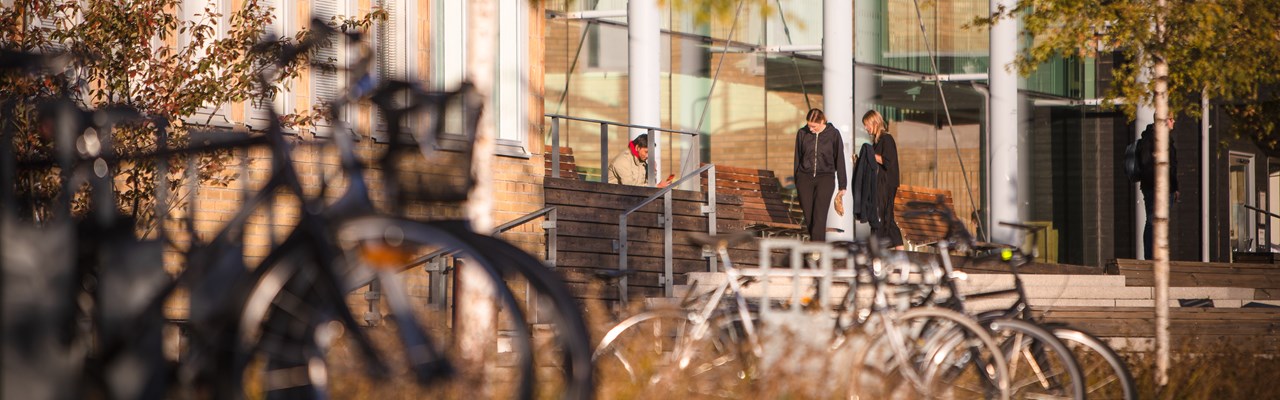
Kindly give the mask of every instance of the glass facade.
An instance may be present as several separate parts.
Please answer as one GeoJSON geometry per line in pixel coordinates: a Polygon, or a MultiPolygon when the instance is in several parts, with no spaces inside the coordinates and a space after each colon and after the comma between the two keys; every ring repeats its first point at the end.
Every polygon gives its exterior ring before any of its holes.
{"type": "MultiPolygon", "coordinates": [[[[855,36],[855,120],[870,108],[882,112],[898,142],[903,184],[951,190],[957,213],[976,230],[986,223],[989,159],[987,136],[987,83],[989,39],[985,29],[966,26],[988,12],[988,0],[945,0],[927,3],[918,13],[912,0],[856,0],[853,19],[855,36]],[[937,73],[928,55],[936,53],[937,73]]],[[[744,10],[735,24],[732,18],[696,24],[692,13],[663,5],[662,59],[662,127],[705,133],[699,145],[667,141],[662,160],[664,171],[677,171],[685,152],[696,152],[702,162],[775,170],[785,185],[790,183],[794,137],[808,107],[823,108],[821,52],[778,52],[777,46],[816,46],[822,44],[822,0],[783,0],[768,14],[744,10]]],[[[1024,220],[1053,226],[1061,249],[1083,241],[1087,231],[1098,228],[1081,221],[1099,192],[1090,188],[1087,173],[1102,158],[1087,149],[1095,133],[1085,133],[1091,107],[1081,105],[1097,96],[1095,62],[1091,59],[1061,58],[1043,66],[1019,82],[1020,198],[1026,199],[1024,220]]],[[[552,18],[546,29],[546,111],[551,113],[621,122],[628,121],[627,30],[625,17],[596,20],[552,18]]],[[[597,124],[563,123],[561,129],[562,145],[572,147],[579,167],[599,165],[600,129],[597,124]]],[[[625,0],[549,2],[552,13],[593,10],[626,10],[625,0]]],[[[610,155],[625,146],[626,132],[611,132],[610,155]]],[[[1063,251],[1059,262],[1086,263],[1087,254],[1063,251]]],[[[867,141],[859,123],[857,145],[867,141]]]]}

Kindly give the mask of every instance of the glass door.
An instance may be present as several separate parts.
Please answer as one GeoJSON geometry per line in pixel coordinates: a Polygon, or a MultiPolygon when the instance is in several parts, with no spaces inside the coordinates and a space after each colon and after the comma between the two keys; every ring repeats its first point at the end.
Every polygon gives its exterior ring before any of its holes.
{"type": "Polygon", "coordinates": [[[1253,156],[1245,154],[1232,153],[1230,157],[1229,182],[1230,212],[1230,240],[1232,252],[1251,251],[1256,242],[1254,224],[1253,212],[1244,206],[1254,206],[1254,201],[1251,195],[1253,191],[1253,172],[1252,168],[1253,156]]]}

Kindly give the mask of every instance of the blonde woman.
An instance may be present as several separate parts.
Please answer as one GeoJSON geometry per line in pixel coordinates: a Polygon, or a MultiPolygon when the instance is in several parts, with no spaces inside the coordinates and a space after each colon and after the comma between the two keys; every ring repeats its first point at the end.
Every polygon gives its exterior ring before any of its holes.
{"type": "Polygon", "coordinates": [[[793,173],[800,203],[804,216],[804,228],[812,241],[824,241],[827,225],[827,215],[830,208],[833,194],[838,186],[837,199],[842,198],[846,192],[847,182],[843,141],[839,131],[831,124],[826,121],[825,114],[819,109],[808,110],[806,117],[806,126],[799,129],[796,135],[795,150],[793,162],[793,173]]]}
{"type": "Polygon", "coordinates": [[[897,190],[900,183],[898,157],[896,142],[888,132],[887,125],[879,112],[870,109],[862,118],[862,122],[867,132],[871,135],[876,164],[880,167],[877,174],[876,193],[876,208],[879,212],[881,223],[879,229],[873,229],[872,233],[888,241],[888,245],[896,249],[902,249],[903,243],[902,234],[894,218],[893,208],[897,190]]]}

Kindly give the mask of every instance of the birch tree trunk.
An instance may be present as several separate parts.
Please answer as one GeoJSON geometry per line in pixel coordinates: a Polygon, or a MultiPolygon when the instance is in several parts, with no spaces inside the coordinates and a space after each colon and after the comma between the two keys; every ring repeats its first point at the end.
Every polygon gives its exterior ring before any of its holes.
{"type": "MultiPolygon", "coordinates": [[[[469,0],[467,14],[468,53],[466,63],[467,77],[480,95],[484,106],[475,136],[471,169],[475,182],[469,196],[465,211],[475,231],[487,234],[492,228],[491,208],[493,203],[492,190],[493,185],[491,167],[495,142],[494,127],[491,104],[494,73],[494,53],[497,26],[495,0],[469,0]]],[[[486,370],[493,370],[496,350],[497,308],[493,297],[494,289],[483,269],[473,263],[465,263],[457,272],[455,314],[458,349],[465,365],[473,369],[463,373],[475,377],[483,377],[486,370]]],[[[473,387],[480,398],[489,398],[494,395],[486,379],[481,378],[473,387]]]]}
{"type": "MultiPolygon", "coordinates": [[[[1153,101],[1155,109],[1154,121],[1155,129],[1154,157],[1155,161],[1155,189],[1153,249],[1155,286],[1156,340],[1156,384],[1162,387],[1168,384],[1168,376],[1170,343],[1169,336],[1169,256],[1168,235],[1170,183],[1169,132],[1167,121],[1169,117],[1169,96],[1168,89],[1169,65],[1163,48],[1152,53],[1154,61],[1153,67],[1154,89],[1153,101]]],[[[1156,12],[1156,40],[1162,43],[1167,43],[1166,38],[1165,16],[1167,12],[1166,0],[1158,0],[1156,12]]]]}

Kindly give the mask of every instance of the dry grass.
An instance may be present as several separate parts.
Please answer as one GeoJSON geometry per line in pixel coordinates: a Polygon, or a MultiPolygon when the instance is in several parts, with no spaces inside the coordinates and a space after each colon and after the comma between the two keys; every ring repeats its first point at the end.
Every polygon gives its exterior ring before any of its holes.
{"type": "MultiPolygon", "coordinates": [[[[1168,385],[1162,388],[1157,386],[1155,376],[1156,371],[1154,354],[1149,352],[1126,355],[1142,399],[1280,399],[1280,354],[1257,352],[1253,343],[1246,342],[1240,343],[1220,342],[1216,343],[1186,343],[1176,346],[1171,358],[1168,385]]],[[[1255,338],[1261,342],[1271,338],[1255,338]]]]}
{"type": "MultiPolygon", "coordinates": [[[[637,379],[616,363],[603,362],[597,365],[597,392],[600,399],[647,399],[676,400],[711,398],[753,399],[844,399],[850,376],[849,360],[811,346],[798,345],[802,338],[789,337],[769,343],[782,351],[773,353],[774,359],[805,360],[804,367],[795,367],[796,363],[773,363],[774,367],[767,369],[750,357],[737,357],[749,349],[730,346],[726,343],[708,343],[690,365],[712,365],[673,373],[663,349],[672,348],[666,332],[630,340],[630,351],[639,355],[634,364],[644,378],[637,379]]],[[[1150,353],[1124,353],[1143,399],[1280,399],[1280,354],[1259,354],[1255,349],[1258,341],[1267,341],[1273,338],[1257,338],[1246,343],[1184,343],[1176,347],[1168,385],[1160,389],[1154,383],[1154,356],[1150,353]]],[[[373,398],[386,399],[447,398],[452,399],[511,398],[514,388],[513,371],[500,360],[497,365],[427,388],[419,386],[407,372],[400,368],[391,379],[380,380],[366,377],[362,359],[344,339],[340,339],[329,354],[332,398],[373,398]]],[[[556,399],[561,382],[555,375],[558,370],[558,349],[543,336],[535,345],[538,356],[538,398],[556,399]]],[[[585,305],[593,339],[598,341],[617,320],[601,301],[586,301],[585,305]]],[[[392,327],[369,328],[369,333],[394,365],[400,365],[396,350],[399,343],[392,327]]],[[[641,310],[638,306],[618,313],[631,316],[641,310]]],[[[799,335],[826,335],[829,331],[792,333],[799,335]]],[[[449,341],[447,327],[441,327],[436,332],[449,341]]]]}

